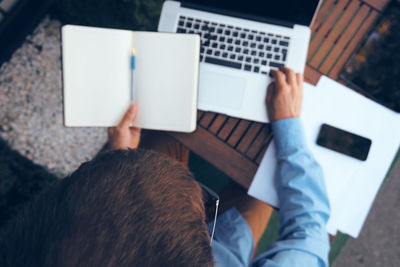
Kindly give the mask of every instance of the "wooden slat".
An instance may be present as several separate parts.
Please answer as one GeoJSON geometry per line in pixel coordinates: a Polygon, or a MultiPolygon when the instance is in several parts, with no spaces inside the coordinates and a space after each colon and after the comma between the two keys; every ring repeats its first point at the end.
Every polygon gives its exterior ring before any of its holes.
{"type": "Polygon", "coordinates": [[[215,113],[207,112],[204,113],[200,121],[200,125],[204,127],[204,128],[208,128],[210,124],[216,115],[215,113]]]}
{"type": "Polygon", "coordinates": [[[232,148],[228,146],[222,141],[206,130],[200,126],[193,134],[175,133],[169,133],[175,138],[191,150],[227,175],[246,188],[249,187],[257,169],[257,165],[232,148]]]}
{"type": "Polygon", "coordinates": [[[305,68],[304,79],[307,82],[313,85],[316,85],[318,82],[322,74],[313,68],[311,67],[307,64],[305,68]]]}
{"type": "Polygon", "coordinates": [[[336,40],[348,24],[350,20],[354,15],[354,14],[360,6],[360,2],[355,0],[351,0],[350,4],[345,10],[345,11],[330,32],[319,48],[317,52],[309,63],[311,66],[317,69],[324,59],[330,50],[334,45],[336,40]]]}
{"type": "Polygon", "coordinates": [[[217,134],[217,133],[221,127],[227,119],[227,116],[225,115],[219,114],[214,120],[210,127],[207,129],[212,133],[217,134]]]}
{"type": "Polygon", "coordinates": [[[351,39],[355,32],[359,27],[362,22],[369,13],[370,9],[367,5],[363,5],[358,12],[349,25],[344,33],[340,37],[336,43],[334,47],[324,61],[324,63],[320,66],[319,71],[323,73],[328,73],[330,69],[334,64],[337,60],[340,55],[351,39]]]}
{"type": "Polygon", "coordinates": [[[238,125],[233,132],[229,138],[227,142],[227,143],[233,147],[235,147],[237,143],[241,138],[246,131],[250,124],[250,121],[244,120],[240,120],[239,124],[238,125]]]}
{"type": "Polygon", "coordinates": [[[197,111],[197,122],[199,122],[204,112],[202,111],[197,111]]]}
{"type": "Polygon", "coordinates": [[[246,153],[246,154],[250,159],[254,160],[255,158],[263,147],[264,147],[264,145],[268,143],[270,137],[272,136],[271,129],[269,126],[270,125],[264,125],[262,129],[252,143],[248,149],[246,153]]]}
{"type": "Polygon", "coordinates": [[[357,46],[360,42],[365,36],[365,34],[369,31],[371,26],[374,22],[378,16],[379,13],[373,10],[372,11],[364,22],[362,22],[362,25],[355,36],[352,39],[347,46],[343,49],[343,53],[341,55],[339,59],[334,66],[330,71],[328,74],[329,77],[336,80],[339,73],[347,60],[354,51],[357,46]]]}
{"type": "Polygon", "coordinates": [[[370,5],[374,8],[380,11],[382,11],[390,1],[388,0],[364,0],[362,1],[370,5]]]}
{"type": "Polygon", "coordinates": [[[241,139],[236,149],[241,152],[244,153],[248,148],[252,142],[259,132],[263,124],[259,123],[253,123],[250,128],[247,132],[245,136],[241,139]]]}
{"type": "Polygon", "coordinates": [[[325,0],[322,5],[315,19],[315,20],[311,26],[311,30],[313,31],[320,26],[324,19],[327,14],[332,7],[336,0],[325,0]]]}
{"type": "Polygon", "coordinates": [[[234,118],[229,118],[228,120],[220,131],[218,135],[218,137],[222,139],[222,140],[226,140],[234,128],[237,124],[239,120],[240,119],[234,118]]]}
{"type": "Polygon", "coordinates": [[[329,31],[333,26],[334,22],[338,19],[337,18],[342,12],[345,7],[349,1],[347,0],[339,0],[336,4],[334,8],[328,17],[320,27],[316,29],[316,33],[314,37],[312,39],[310,43],[308,56],[308,60],[314,54],[316,49],[318,48],[325,37],[329,31]]]}

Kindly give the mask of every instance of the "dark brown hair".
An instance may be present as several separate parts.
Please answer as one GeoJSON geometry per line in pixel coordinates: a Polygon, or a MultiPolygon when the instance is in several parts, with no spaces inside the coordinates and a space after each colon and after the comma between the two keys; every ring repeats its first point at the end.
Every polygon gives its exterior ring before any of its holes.
{"type": "Polygon", "coordinates": [[[179,163],[153,152],[141,150],[117,150],[103,154],[91,161],[83,164],[70,176],[60,182],[38,198],[35,202],[12,221],[2,236],[0,266],[212,266],[213,262],[209,236],[206,229],[201,189],[188,169],[179,163]]]}

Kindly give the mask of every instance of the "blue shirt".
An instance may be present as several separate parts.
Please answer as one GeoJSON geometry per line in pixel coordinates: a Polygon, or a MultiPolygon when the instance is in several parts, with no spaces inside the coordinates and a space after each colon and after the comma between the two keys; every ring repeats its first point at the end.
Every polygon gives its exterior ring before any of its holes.
{"type": "MultiPolygon", "coordinates": [[[[277,164],[276,183],[280,205],[279,215],[280,219],[279,239],[264,253],[252,261],[254,246],[254,240],[249,226],[235,207],[218,216],[212,248],[216,266],[305,266],[328,266],[329,240],[326,230],[326,224],[329,217],[330,209],[321,167],[316,161],[307,148],[300,119],[286,119],[271,123],[272,127],[277,154],[277,164]]],[[[212,222],[208,226],[210,232],[212,226],[212,222]]]]}

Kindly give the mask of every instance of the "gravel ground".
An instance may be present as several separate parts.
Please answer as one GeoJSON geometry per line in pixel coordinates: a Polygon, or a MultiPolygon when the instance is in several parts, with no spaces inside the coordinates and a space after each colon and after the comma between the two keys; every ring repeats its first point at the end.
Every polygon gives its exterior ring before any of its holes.
{"type": "Polygon", "coordinates": [[[98,152],[107,140],[106,130],[102,128],[66,128],[63,124],[62,87],[60,41],[60,22],[45,18],[19,49],[15,51],[11,59],[2,65],[0,72],[0,136],[9,143],[11,147],[34,162],[45,167],[52,173],[59,177],[63,177],[77,168],[81,163],[90,159],[98,152]]]}

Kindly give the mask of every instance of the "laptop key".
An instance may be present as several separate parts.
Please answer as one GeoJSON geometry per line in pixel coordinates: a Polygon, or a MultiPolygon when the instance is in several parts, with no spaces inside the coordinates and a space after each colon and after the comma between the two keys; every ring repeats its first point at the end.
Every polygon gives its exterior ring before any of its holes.
{"type": "Polygon", "coordinates": [[[271,61],[269,64],[269,66],[277,68],[280,68],[284,66],[284,64],[279,63],[271,61]]]}
{"type": "Polygon", "coordinates": [[[178,25],[180,26],[184,26],[184,21],[179,21],[178,25]]]}
{"type": "Polygon", "coordinates": [[[222,55],[222,57],[227,58],[228,57],[228,53],[226,52],[225,51],[222,55]]]}
{"type": "Polygon", "coordinates": [[[244,67],[244,70],[249,71],[251,71],[251,65],[246,64],[244,67]]]}
{"type": "Polygon", "coordinates": [[[186,29],[182,28],[178,28],[177,31],[177,33],[186,33],[186,29]]]}
{"type": "Polygon", "coordinates": [[[281,41],[280,40],[279,45],[287,47],[289,46],[289,43],[286,41],[281,41]]]}
{"type": "Polygon", "coordinates": [[[212,50],[210,49],[208,49],[206,53],[209,55],[211,55],[212,54],[212,50]]]}
{"type": "Polygon", "coordinates": [[[239,61],[243,61],[244,57],[243,55],[239,55],[238,58],[239,61]]]}
{"type": "Polygon", "coordinates": [[[246,57],[246,62],[251,62],[251,57],[246,57]]]}
{"type": "Polygon", "coordinates": [[[260,68],[256,66],[255,68],[254,66],[254,72],[259,73],[260,69],[260,68]]]}
{"type": "Polygon", "coordinates": [[[247,55],[249,53],[249,49],[245,49],[244,48],[243,53],[247,55]]]}
{"type": "Polygon", "coordinates": [[[282,53],[283,57],[282,56],[282,61],[286,61],[287,51],[287,49],[282,49],[282,53]]]}
{"type": "Polygon", "coordinates": [[[228,67],[234,68],[237,69],[241,69],[243,64],[226,60],[209,57],[206,57],[205,60],[206,63],[209,63],[223,66],[228,67]]]}

